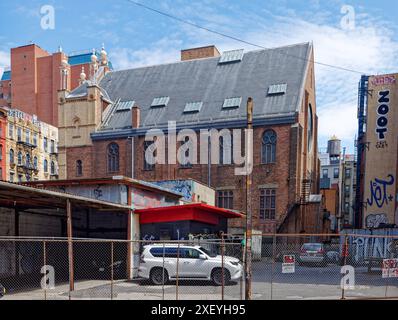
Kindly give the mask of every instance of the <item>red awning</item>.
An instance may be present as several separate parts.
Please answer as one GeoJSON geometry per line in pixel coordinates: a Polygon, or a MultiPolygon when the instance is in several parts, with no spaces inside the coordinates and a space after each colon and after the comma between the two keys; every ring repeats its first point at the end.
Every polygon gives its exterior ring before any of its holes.
{"type": "Polygon", "coordinates": [[[219,218],[242,218],[245,216],[240,213],[226,209],[216,207],[201,203],[194,203],[192,204],[162,207],[155,208],[139,209],[134,211],[135,214],[139,214],[140,224],[168,222],[187,220],[197,221],[215,225],[219,224],[219,218]]]}

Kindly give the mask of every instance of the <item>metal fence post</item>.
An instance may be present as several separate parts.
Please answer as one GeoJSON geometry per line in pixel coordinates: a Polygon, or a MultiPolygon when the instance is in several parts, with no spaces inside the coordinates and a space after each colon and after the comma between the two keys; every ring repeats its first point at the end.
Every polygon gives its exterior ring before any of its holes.
{"type": "MultiPolygon", "coordinates": [[[[47,265],[46,260],[46,242],[44,239],[43,244],[43,266],[46,266],[47,265]]],[[[44,300],[47,300],[47,292],[46,287],[47,289],[46,284],[48,283],[45,283],[43,290],[44,288],[44,300]]],[[[44,276],[45,282],[46,280],[46,273],[44,276]]],[[[45,272],[47,271],[46,267],[45,269],[44,267],[45,272]]]]}
{"type": "Polygon", "coordinates": [[[113,295],[114,289],[113,291],[114,281],[114,243],[112,240],[111,245],[111,291],[111,300],[113,300],[113,295]]]}
{"type": "Polygon", "coordinates": [[[163,241],[163,257],[162,274],[162,300],[165,300],[165,286],[164,288],[165,282],[165,244],[163,241]]]}
{"type": "Polygon", "coordinates": [[[224,235],[225,234],[221,233],[221,251],[222,261],[221,265],[222,271],[222,286],[221,295],[221,299],[224,300],[224,295],[225,279],[224,262],[224,249],[225,251],[224,242],[224,235]]]}
{"type": "MultiPolygon", "coordinates": [[[[345,266],[347,262],[348,250],[348,237],[346,233],[345,237],[344,244],[342,252],[343,254],[343,266],[345,266]]],[[[341,290],[342,288],[342,294],[341,299],[344,300],[345,298],[345,288],[343,283],[341,290]]]]}
{"type": "Polygon", "coordinates": [[[178,242],[177,255],[176,273],[176,300],[178,300],[178,296],[179,282],[179,264],[180,248],[180,242],[178,242]]]}
{"type": "Polygon", "coordinates": [[[274,267],[275,262],[276,248],[276,234],[274,233],[273,239],[272,254],[272,258],[271,273],[270,290],[270,299],[273,300],[273,285],[274,267]]]}

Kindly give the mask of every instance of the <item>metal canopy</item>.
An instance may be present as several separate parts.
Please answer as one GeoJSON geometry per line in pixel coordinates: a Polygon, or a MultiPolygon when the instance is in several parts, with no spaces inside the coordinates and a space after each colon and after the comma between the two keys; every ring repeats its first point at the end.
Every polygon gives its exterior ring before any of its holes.
{"type": "Polygon", "coordinates": [[[68,199],[72,202],[74,207],[94,208],[99,210],[110,211],[126,211],[130,210],[130,206],[124,205],[116,204],[69,194],[36,188],[0,181],[0,206],[7,207],[15,207],[31,209],[34,208],[64,209],[68,199]]]}

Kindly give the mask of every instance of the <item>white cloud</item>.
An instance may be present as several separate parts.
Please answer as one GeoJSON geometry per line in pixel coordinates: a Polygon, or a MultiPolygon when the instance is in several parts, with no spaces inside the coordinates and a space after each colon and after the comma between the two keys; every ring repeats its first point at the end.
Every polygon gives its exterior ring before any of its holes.
{"type": "Polygon", "coordinates": [[[326,105],[318,111],[319,121],[319,135],[326,139],[330,138],[332,135],[336,134],[340,139],[348,141],[353,139],[357,132],[356,123],[353,124],[352,116],[355,115],[356,117],[357,108],[354,104],[350,103],[340,104],[333,104],[326,105]]]}
{"type": "Polygon", "coordinates": [[[182,41],[172,39],[172,38],[167,37],[158,41],[147,48],[136,50],[125,48],[115,48],[112,50],[110,58],[116,70],[126,69],[172,62],[179,61],[180,49],[182,45],[182,41]]]}

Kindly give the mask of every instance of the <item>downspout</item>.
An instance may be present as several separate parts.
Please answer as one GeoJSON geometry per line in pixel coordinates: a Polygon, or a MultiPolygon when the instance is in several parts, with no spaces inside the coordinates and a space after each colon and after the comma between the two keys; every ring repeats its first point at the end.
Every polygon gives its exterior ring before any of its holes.
{"type": "Polygon", "coordinates": [[[211,187],[211,141],[210,136],[209,134],[208,141],[208,186],[211,187]]]}

